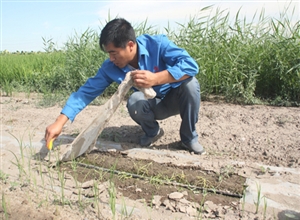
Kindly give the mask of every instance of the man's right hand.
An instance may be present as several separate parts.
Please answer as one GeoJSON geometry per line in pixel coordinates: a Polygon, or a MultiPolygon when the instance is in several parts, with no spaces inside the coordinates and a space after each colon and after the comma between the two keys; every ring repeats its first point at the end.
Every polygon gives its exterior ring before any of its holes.
{"type": "Polygon", "coordinates": [[[49,146],[50,141],[55,139],[59,136],[62,131],[63,126],[65,125],[68,120],[68,117],[62,114],[60,115],[59,115],[55,122],[47,127],[45,132],[45,136],[46,146],[49,146]]]}

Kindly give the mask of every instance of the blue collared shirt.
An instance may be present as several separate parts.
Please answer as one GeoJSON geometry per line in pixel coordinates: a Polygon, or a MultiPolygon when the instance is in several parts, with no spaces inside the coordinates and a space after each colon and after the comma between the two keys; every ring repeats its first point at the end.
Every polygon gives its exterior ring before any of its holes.
{"type": "MultiPolygon", "coordinates": [[[[144,70],[148,70],[154,73],[161,71],[166,70],[177,80],[185,75],[194,76],[198,73],[199,67],[193,58],[191,58],[187,51],[177,46],[164,35],[157,35],[153,36],[147,35],[142,35],[137,37],[138,53],[138,61],[139,69],[144,70]]],[[[98,96],[113,82],[120,84],[125,77],[126,73],[131,70],[129,65],[123,68],[116,67],[109,59],[105,60],[95,76],[88,79],[85,84],[80,87],[77,92],[72,93],[66,103],[61,113],[65,115],[73,122],[76,116],[76,115],[98,96]]],[[[155,86],[152,88],[157,92],[157,97],[162,98],[171,90],[169,89],[178,87],[183,82],[175,82],[177,83],[172,83],[155,86]]]]}

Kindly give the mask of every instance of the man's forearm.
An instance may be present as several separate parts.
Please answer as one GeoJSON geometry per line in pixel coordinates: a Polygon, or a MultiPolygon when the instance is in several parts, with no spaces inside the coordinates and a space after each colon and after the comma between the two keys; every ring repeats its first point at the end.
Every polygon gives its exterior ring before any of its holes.
{"type": "Polygon", "coordinates": [[[57,118],[55,123],[59,124],[63,127],[67,122],[69,120],[67,116],[63,114],[60,114],[57,118]]]}
{"type": "Polygon", "coordinates": [[[168,83],[178,82],[186,79],[190,77],[189,75],[185,75],[178,80],[176,80],[167,70],[163,70],[165,71],[158,72],[154,74],[155,76],[155,85],[160,85],[168,83]]]}

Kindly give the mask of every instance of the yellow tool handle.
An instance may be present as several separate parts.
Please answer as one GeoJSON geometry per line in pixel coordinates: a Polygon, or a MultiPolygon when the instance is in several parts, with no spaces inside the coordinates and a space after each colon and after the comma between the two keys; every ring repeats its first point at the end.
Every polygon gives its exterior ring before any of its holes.
{"type": "Polygon", "coordinates": [[[47,146],[48,150],[52,150],[54,138],[53,140],[52,138],[47,146]]]}

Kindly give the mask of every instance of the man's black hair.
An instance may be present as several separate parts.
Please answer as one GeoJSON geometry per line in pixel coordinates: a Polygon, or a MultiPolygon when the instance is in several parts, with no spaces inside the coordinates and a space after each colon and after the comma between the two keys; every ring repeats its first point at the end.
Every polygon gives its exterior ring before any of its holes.
{"type": "Polygon", "coordinates": [[[134,29],[133,28],[129,22],[122,18],[117,18],[113,20],[112,20],[106,24],[106,25],[101,32],[99,43],[101,50],[105,51],[104,50],[104,46],[108,45],[109,43],[113,43],[115,47],[125,48],[128,42],[131,41],[136,42],[136,38],[134,29]]]}

